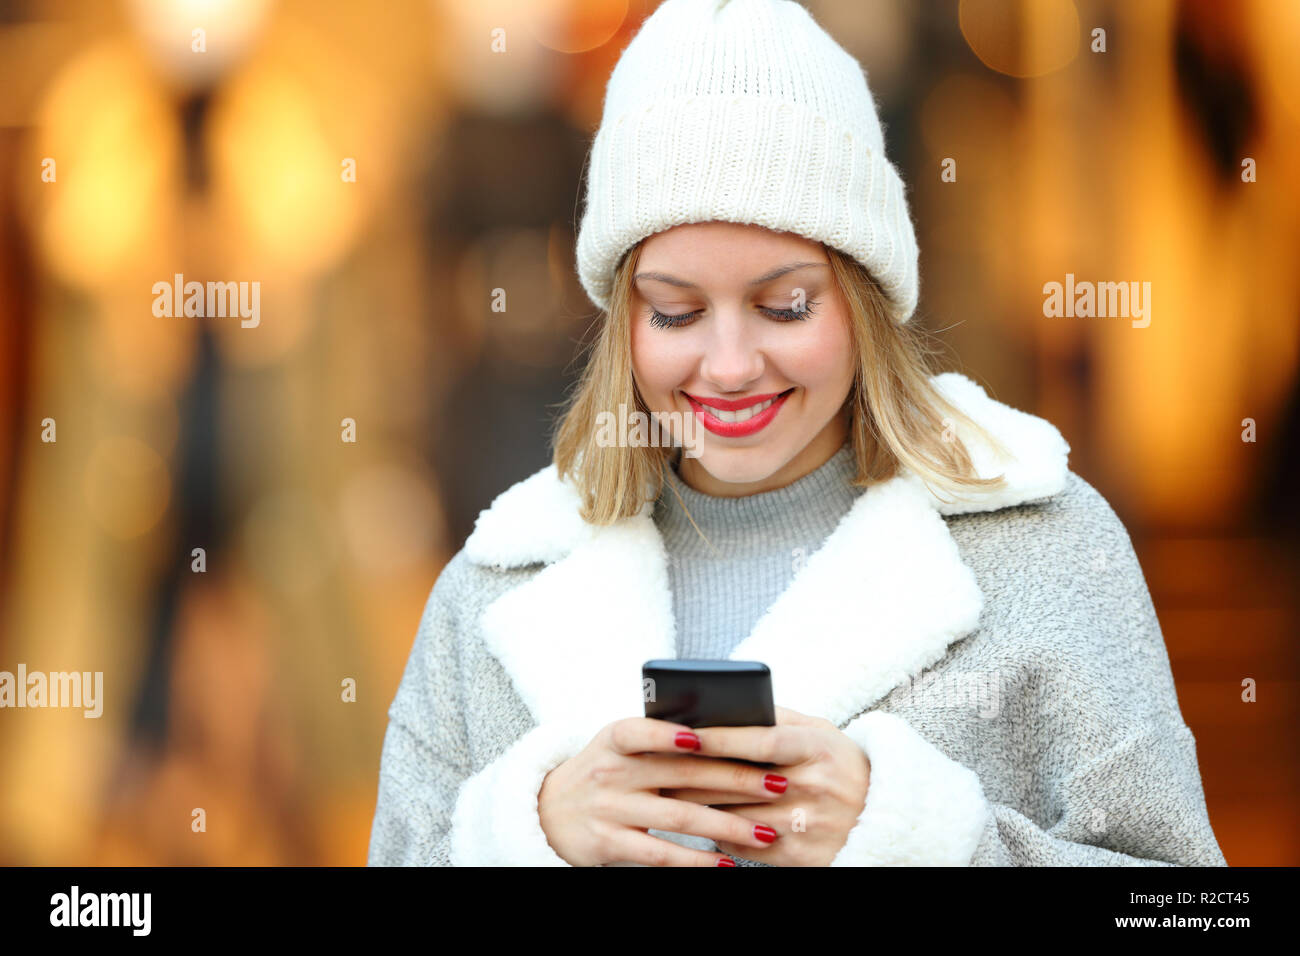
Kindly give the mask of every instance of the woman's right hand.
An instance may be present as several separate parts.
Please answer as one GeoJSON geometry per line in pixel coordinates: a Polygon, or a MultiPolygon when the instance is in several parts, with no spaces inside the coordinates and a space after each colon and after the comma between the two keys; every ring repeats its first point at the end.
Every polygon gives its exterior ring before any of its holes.
{"type": "Polygon", "coordinates": [[[748,803],[759,803],[782,795],[765,787],[767,772],[755,765],[728,759],[693,756],[699,745],[697,736],[687,726],[651,718],[624,718],[604,726],[581,752],[548,772],[537,797],[541,826],[553,851],[572,866],[592,866],[624,861],[652,866],[718,866],[731,859],[724,854],[691,849],[646,833],[649,828],[761,848],[771,844],[755,834],[764,833],[773,840],[777,834],[770,828],[719,809],[659,795],[659,789],[692,789],[742,794],[748,803]]]}

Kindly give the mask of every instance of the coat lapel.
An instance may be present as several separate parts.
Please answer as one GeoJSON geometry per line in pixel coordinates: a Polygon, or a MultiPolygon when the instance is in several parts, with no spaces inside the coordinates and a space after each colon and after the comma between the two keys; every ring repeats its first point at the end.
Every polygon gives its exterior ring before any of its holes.
{"type": "MultiPolygon", "coordinates": [[[[1051,424],[993,401],[971,380],[952,372],[932,380],[949,398],[1011,450],[1011,459],[998,458],[973,437],[959,431],[981,475],[1007,474],[1009,486],[983,498],[943,499],[908,473],[864,490],[822,546],[812,554],[748,636],[733,649],[729,659],[764,661],[772,671],[775,704],[826,719],[840,726],[931,665],[977,627],[984,600],[971,570],[965,565],[941,515],[996,509],[1052,496],[1065,486],[1068,446],[1051,424]]],[[[566,720],[590,732],[617,718],[643,715],[640,675],[645,660],[676,657],[676,637],[665,549],[648,501],[637,515],[601,529],[587,524],[578,514],[578,493],[549,466],[504,492],[481,516],[464,549],[472,562],[500,568],[546,563],[542,570],[486,607],[480,622],[485,643],[503,666],[537,723],[566,720]]]]}

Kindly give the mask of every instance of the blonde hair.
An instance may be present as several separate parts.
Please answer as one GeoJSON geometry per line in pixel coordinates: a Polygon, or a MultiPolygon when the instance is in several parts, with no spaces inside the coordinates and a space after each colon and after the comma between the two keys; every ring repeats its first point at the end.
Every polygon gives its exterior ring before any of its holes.
{"type": "MultiPolygon", "coordinates": [[[[958,437],[945,438],[945,420],[964,423],[998,453],[1006,450],[980,426],[943,398],[930,382],[930,350],[923,332],[890,319],[885,294],[863,265],[824,244],[835,280],[845,300],[852,341],[859,361],[846,403],[850,410],[850,437],[857,464],[854,487],[865,487],[893,478],[903,465],[933,489],[959,493],[965,489],[999,487],[1005,477],[979,478],[968,452],[958,437]]],[[[636,514],[646,501],[662,492],[665,464],[677,453],[673,447],[607,447],[597,443],[598,416],[623,406],[650,415],[631,371],[632,280],[641,250],[640,242],[626,253],[616,269],[609,309],[604,314],[584,371],[565,406],[553,435],[553,460],[560,478],[571,476],[580,493],[582,518],[592,524],[606,524],[636,514]]]]}

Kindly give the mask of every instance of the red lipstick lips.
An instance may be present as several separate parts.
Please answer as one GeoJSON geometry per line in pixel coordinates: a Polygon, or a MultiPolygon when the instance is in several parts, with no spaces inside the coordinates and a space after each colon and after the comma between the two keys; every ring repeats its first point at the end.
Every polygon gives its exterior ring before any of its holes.
{"type": "Polygon", "coordinates": [[[775,417],[794,389],[790,388],[784,392],[760,394],[740,399],[729,399],[705,398],[701,401],[688,393],[684,393],[700,423],[711,432],[722,437],[742,437],[756,433],[768,425],[775,417]],[[714,410],[726,412],[739,412],[770,400],[772,404],[743,421],[728,421],[718,416],[714,410]]]}

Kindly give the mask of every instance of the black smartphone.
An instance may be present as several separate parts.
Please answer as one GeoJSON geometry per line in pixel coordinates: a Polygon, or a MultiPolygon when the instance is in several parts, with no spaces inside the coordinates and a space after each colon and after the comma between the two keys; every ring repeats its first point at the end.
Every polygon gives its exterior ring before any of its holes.
{"type": "Polygon", "coordinates": [[[670,721],[692,727],[727,726],[776,726],[770,671],[766,664],[755,661],[664,659],[647,661],[643,666],[643,692],[646,717],[670,721]]]}

